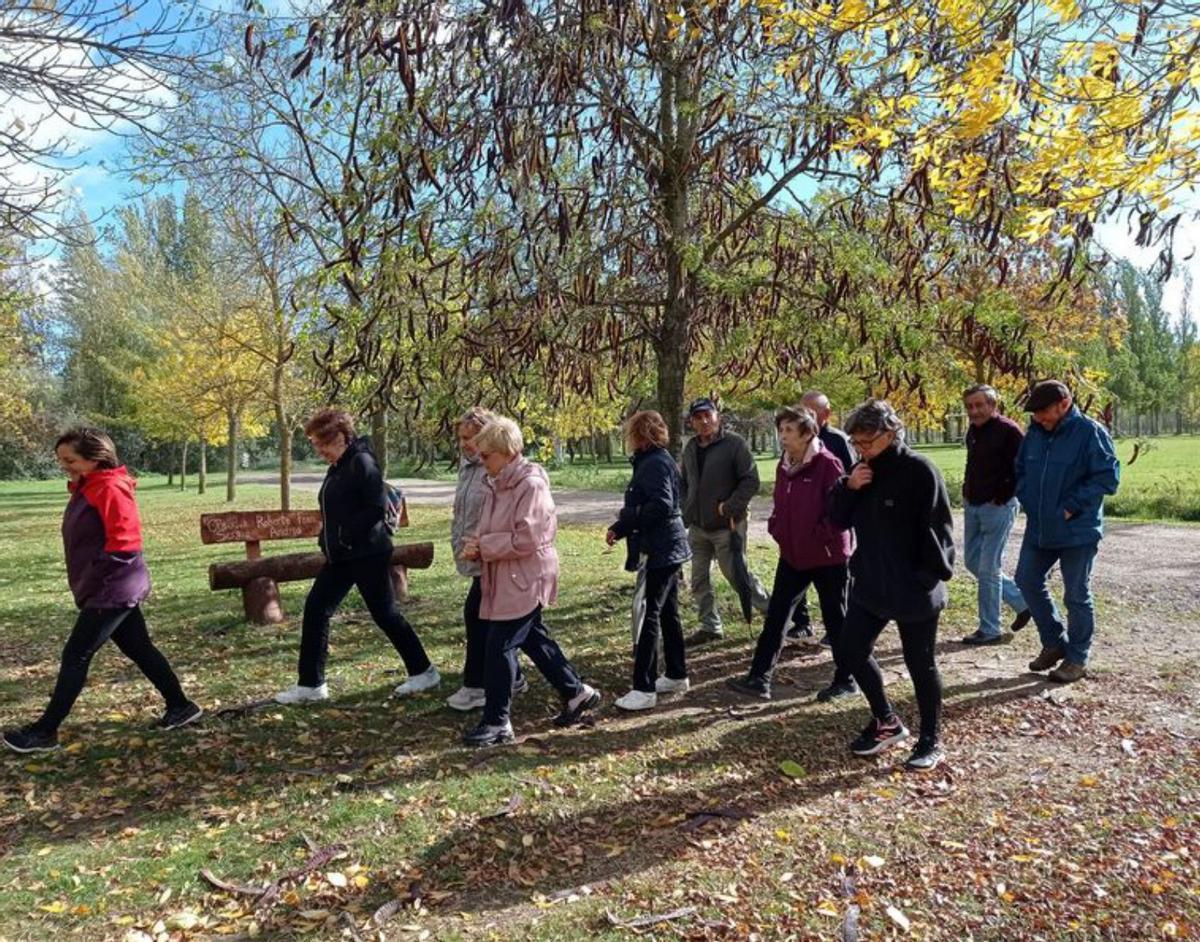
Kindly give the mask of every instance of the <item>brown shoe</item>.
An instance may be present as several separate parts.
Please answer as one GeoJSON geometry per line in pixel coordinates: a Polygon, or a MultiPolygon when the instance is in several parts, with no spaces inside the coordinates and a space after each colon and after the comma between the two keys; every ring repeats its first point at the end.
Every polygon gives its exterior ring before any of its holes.
{"type": "Polygon", "coordinates": [[[1060,666],[1050,672],[1048,676],[1051,681],[1062,683],[1072,683],[1078,681],[1086,676],[1086,666],[1069,660],[1064,660],[1060,666]]]}
{"type": "Polygon", "coordinates": [[[1038,672],[1049,670],[1064,659],[1065,653],[1061,648],[1043,648],[1040,654],[1028,664],[1029,671],[1038,672]]]}

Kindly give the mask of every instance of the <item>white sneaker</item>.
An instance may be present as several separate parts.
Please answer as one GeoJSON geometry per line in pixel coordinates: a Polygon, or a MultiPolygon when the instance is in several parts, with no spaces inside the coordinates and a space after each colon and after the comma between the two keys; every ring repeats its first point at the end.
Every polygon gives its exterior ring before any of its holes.
{"type": "Polygon", "coordinates": [[[447,705],[453,709],[465,712],[484,707],[486,700],[485,690],[481,688],[463,686],[446,700],[447,705]]]}
{"type": "Polygon", "coordinates": [[[638,711],[652,709],[657,705],[657,694],[640,691],[632,690],[615,701],[615,707],[627,711],[638,711]]]}
{"type": "Polygon", "coordinates": [[[315,687],[296,685],[278,693],[273,698],[275,702],[286,705],[290,705],[304,702],[328,700],[329,696],[327,685],[323,683],[315,687]]]}
{"type": "Polygon", "coordinates": [[[690,688],[690,682],[688,678],[676,679],[669,678],[664,675],[657,678],[655,684],[656,693],[670,693],[681,694],[687,692],[690,688]]]}
{"type": "Polygon", "coordinates": [[[440,684],[440,674],[432,664],[427,670],[419,674],[411,676],[395,688],[394,696],[403,697],[434,688],[440,684]]]}

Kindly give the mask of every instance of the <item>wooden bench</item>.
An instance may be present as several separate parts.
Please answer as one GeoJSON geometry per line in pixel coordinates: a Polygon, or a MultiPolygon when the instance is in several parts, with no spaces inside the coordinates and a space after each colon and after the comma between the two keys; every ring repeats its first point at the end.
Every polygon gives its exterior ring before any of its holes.
{"type": "MultiPolygon", "coordinates": [[[[246,551],[246,560],[210,564],[209,570],[210,590],[241,588],[245,617],[250,623],[262,625],[277,623],[284,619],[277,583],[313,579],[326,560],[320,552],[293,553],[270,557],[262,557],[261,543],[266,540],[316,538],[323,528],[320,511],[244,511],[200,515],[201,540],[203,544],[244,542],[246,551]]],[[[393,573],[398,598],[407,599],[407,570],[430,568],[433,558],[433,543],[426,542],[395,546],[392,557],[393,573]]],[[[403,507],[400,526],[408,526],[407,509],[403,507]]]]}

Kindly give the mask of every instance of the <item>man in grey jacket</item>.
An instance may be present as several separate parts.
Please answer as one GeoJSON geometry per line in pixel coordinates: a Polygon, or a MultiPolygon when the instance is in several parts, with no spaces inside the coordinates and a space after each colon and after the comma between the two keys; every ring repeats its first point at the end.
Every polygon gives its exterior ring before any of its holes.
{"type": "MultiPolygon", "coordinates": [[[[723,625],[716,608],[710,568],[714,557],[727,581],[735,585],[732,534],[735,528],[741,534],[743,553],[746,540],[749,503],[759,488],[759,475],[749,447],[742,437],[723,428],[718,410],[710,398],[694,400],[689,409],[689,421],[695,434],[685,445],[682,460],[683,519],[687,527],[692,552],[691,571],[691,588],[700,620],[700,629],[688,639],[688,644],[698,644],[720,639],[723,635],[723,625]]],[[[753,606],[761,612],[766,612],[770,597],[756,576],[750,573],[753,606]]]]}

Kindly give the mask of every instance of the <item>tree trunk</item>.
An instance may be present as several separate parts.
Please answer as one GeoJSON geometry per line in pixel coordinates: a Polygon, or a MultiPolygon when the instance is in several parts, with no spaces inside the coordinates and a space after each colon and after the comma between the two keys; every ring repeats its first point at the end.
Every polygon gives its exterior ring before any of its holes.
{"type": "Polygon", "coordinates": [[[388,445],[387,441],[388,419],[386,409],[381,408],[371,415],[371,443],[382,476],[386,479],[388,471],[388,445]]]}
{"type": "Polygon", "coordinates": [[[228,423],[227,468],[226,497],[226,502],[233,502],[236,498],[237,457],[240,431],[240,416],[235,410],[227,413],[228,423]]]}
{"type": "Polygon", "coordinates": [[[206,493],[207,474],[207,441],[205,436],[201,435],[199,439],[198,493],[200,496],[206,493]]]}
{"type": "Polygon", "coordinates": [[[278,364],[274,370],[272,389],[275,416],[279,437],[279,466],[280,508],[285,511],[290,510],[290,477],[292,462],[292,431],[284,400],[283,384],[284,374],[283,364],[278,364]]]}
{"type": "Polygon", "coordinates": [[[189,441],[185,439],[182,444],[181,448],[180,475],[180,479],[179,486],[181,491],[184,491],[186,487],[187,466],[189,445],[189,441]]]}

